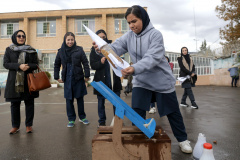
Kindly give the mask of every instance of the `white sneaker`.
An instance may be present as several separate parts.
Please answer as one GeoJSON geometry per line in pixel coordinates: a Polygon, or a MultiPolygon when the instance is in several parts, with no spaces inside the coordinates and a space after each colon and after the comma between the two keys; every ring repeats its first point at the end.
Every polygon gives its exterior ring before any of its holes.
{"type": "Polygon", "coordinates": [[[179,145],[181,149],[182,152],[187,153],[192,153],[192,147],[190,145],[190,141],[186,140],[184,141],[179,143],[179,145]]]}
{"type": "Polygon", "coordinates": [[[149,114],[152,114],[156,112],[156,108],[154,107],[152,107],[149,112],[149,114]]]}

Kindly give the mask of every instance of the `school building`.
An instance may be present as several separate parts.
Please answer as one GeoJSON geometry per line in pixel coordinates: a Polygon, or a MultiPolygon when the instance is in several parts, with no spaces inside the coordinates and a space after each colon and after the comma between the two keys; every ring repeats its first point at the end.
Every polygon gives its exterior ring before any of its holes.
{"type": "MultiPolygon", "coordinates": [[[[58,49],[62,46],[63,38],[66,32],[71,32],[75,33],[77,45],[82,46],[88,58],[92,44],[92,40],[82,25],[83,24],[85,25],[95,32],[100,29],[104,29],[107,33],[109,39],[114,41],[128,31],[129,29],[127,22],[124,17],[127,8],[123,7],[118,8],[108,8],[86,9],[63,10],[43,11],[22,12],[12,13],[0,13],[0,69],[1,75],[0,82],[6,79],[7,73],[6,75],[7,70],[3,66],[3,56],[6,48],[12,43],[11,38],[12,35],[16,30],[21,29],[25,31],[27,40],[26,44],[28,44],[37,49],[39,59],[42,61],[40,66],[43,70],[48,71],[52,74],[53,72],[54,62],[58,49]]],[[[197,55],[193,55],[193,59],[196,66],[196,70],[198,77],[197,85],[214,85],[213,79],[214,75],[213,59],[206,57],[202,57],[197,55]]],[[[173,73],[177,79],[179,75],[179,67],[177,62],[177,58],[181,54],[166,51],[166,54],[174,64],[174,69],[173,73]]],[[[124,59],[129,62],[131,61],[128,54],[125,54],[124,59]]]]}

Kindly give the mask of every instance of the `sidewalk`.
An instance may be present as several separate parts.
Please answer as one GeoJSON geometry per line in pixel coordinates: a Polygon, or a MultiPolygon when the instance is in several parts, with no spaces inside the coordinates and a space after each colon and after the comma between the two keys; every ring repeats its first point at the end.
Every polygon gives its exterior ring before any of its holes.
{"type": "MultiPolygon", "coordinates": [[[[35,114],[33,127],[34,131],[32,134],[26,134],[24,125],[25,117],[25,112],[24,103],[22,102],[21,112],[22,120],[19,134],[11,135],[8,134],[11,128],[11,123],[10,104],[5,102],[4,97],[4,89],[0,98],[0,160],[76,160],[91,160],[91,148],[92,139],[97,130],[98,123],[97,106],[97,99],[93,92],[92,87],[88,87],[88,94],[85,98],[85,111],[90,124],[84,125],[76,120],[76,125],[72,128],[67,128],[67,121],[65,100],[63,97],[63,88],[51,88],[40,92],[40,98],[36,99],[35,104],[35,114]]],[[[213,144],[214,156],[216,160],[223,160],[228,159],[232,160],[239,159],[240,154],[239,149],[240,136],[238,135],[240,123],[239,119],[240,109],[240,88],[207,86],[196,86],[193,90],[199,109],[197,110],[189,108],[180,108],[183,116],[188,135],[192,148],[196,144],[197,138],[199,133],[204,133],[209,143],[213,144]],[[217,140],[217,145],[212,142],[217,140]]],[[[154,117],[158,125],[161,125],[172,140],[172,160],[187,160],[192,159],[192,155],[182,153],[179,148],[178,143],[172,133],[170,126],[166,117],[160,119],[158,113],[152,114],[147,114],[147,117],[154,117]]],[[[113,116],[112,105],[107,101],[106,103],[107,125],[110,124],[113,116]]],[[[123,92],[120,97],[131,106],[131,94],[126,97],[123,92]]],[[[176,87],[177,96],[179,101],[183,93],[182,87],[176,87]]],[[[124,121],[125,125],[130,126],[131,122],[125,117],[124,121]]]]}

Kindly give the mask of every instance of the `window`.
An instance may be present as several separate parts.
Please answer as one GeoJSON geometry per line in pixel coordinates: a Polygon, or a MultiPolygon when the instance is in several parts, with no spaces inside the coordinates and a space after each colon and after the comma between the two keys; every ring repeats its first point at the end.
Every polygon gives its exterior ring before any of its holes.
{"type": "Polygon", "coordinates": [[[37,37],[49,37],[56,36],[56,20],[47,21],[47,20],[45,21],[37,21],[37,37]]]}
{"type": "Polygon", "coordinates": [[[1,26],[1,38],[10,38],[14,32],[18,30],[19,28],[19,23],[2,23],[1,26]]]}
{"type": "Polygon", "coordinates": [[[117,19],[116,17],[115,22],[115,34],[123,34],[127,32],[128,30],[129,32],[129,26],[127,22],[128,21],[123,18],[119,19],[120,18],[117,19]]]}
{"type": "Polygon", "coordinates": [[[56,56],[56,54],[52,53],[54,54],[44,53],[41,55],[43,56],[42,59],[43,61],[42,66],[39,67],[42,67],[44,70],[51,71],[54,69],[54,64],[56,56]]]}
{"type": "Polygon", "coordinates": [[[94,32],[95,30],[95,21],[92,17],[92,19],[75,19],[75,34],[78,35],[88,35],[88,34],[84,27],[83,28],[83,24],[87,27],[94,32]]]}

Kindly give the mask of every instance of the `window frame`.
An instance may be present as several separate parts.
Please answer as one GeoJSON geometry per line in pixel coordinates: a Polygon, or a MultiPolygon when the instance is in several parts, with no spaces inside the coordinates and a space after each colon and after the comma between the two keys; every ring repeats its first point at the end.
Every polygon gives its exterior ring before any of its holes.
{"type": "Polygon", "coordinates": [[[88,35],[87,31],[86,30],[83,26],[82,24],[83,24],[90,29],[90,30],[95,31],[95,17],[90,17],[88,18],[75,18],[75,26],[74,24],[75,30],[75,35],[78,36],[88,35]],[[78,26],[78,25],[80,22],[80,32],[78,26]],[[93,26],[88,26],[92,23],[93,26]],[[82,22],[86,22],[84,23],[82,22]],[[87,25],[86,23],[87,22],[87,25]]]}
{"type": "Polygon", "coordinates": [[[114,24],[115,34],[123,34],[129,31],[130,29],[126,19],[124,18],[115,18],[114,20],[114,24]],[[123,24],[125,21],[127,29],[124,29],[123,31],[123,24]],[[120,24],[119,23],[118,25],[118,31],[116,25],[116,21],[118,21],[118,24],[119,22],[120,20],[120,24]]]}
{"type": "Polygon", "coordinates": [[[37,32],[36,33],[37,37],[56,37],[56,31],[57,33],[56,28],[56,19],[52,20],[37,20],[36,24],[37,30],[36,30],[37,32]],[[52,24],[50,23],[54,23],[55,25],[55,29],[54,27],[55,32],[51,32],[52,30],[51,31],[51,26],[52,24]],[[44,27],[44,24],[45,26],[46,24],[50,26],[48,26],[46,27],[48,28],[44,27]],[[40,34],[39,29],[43,29],[41,31],[42,31],[40,34]],[[40,26],[41,24],[41,28],[37,28],[40,27],[39,24],[40,26]],[[44,29],[45,28],[45,31],[44,29]]]}
{"type": "Polygon", "coordinates": [[[11,38],[11,37],[15,31],[19,30],[19,22],[2,22],[0,26],[1,28],[1,36],[0,34],[1,39],[7,38],[5,39],[11,38]],[[12,25],[12,33],[10,33],[8,34],[8,25],[12,25]],[[3,27],[3,25],[6,25],[5,29],[7,29],[6,31],[6,35],[2,34],[5,32],[2,31],[3,27]]]}

